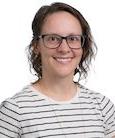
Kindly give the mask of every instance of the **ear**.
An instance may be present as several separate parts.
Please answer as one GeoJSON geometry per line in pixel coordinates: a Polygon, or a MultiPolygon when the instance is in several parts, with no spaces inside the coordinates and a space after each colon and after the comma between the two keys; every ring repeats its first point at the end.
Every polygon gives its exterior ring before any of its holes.
{"type": "Polygon", "coordinates": [[[32,45],[33,52],[37,55],[40,53],[40,47],[38,43],[37,42],[32,45]]]}

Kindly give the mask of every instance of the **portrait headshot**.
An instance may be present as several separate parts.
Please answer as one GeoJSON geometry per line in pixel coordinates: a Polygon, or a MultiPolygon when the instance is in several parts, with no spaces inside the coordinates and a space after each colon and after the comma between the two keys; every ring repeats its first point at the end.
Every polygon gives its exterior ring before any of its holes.
{"type": "MultiPolygon", "coordinates": [[[[88,2],[78,1],[76,3],[64,0],[60,1],[48,0],[39,2],[35,0],[19,6],[19,10],[13,7],[15,10],[10,11],[12,19],[8,13],[5,13],[5,23],[2,28],[6,30],[7,34],[3,32],[3,38],[1,47],[3,46],[4,48],[1,53],[1,62],[6,70],[1,70],[1,84],[3,84],[1,92],[0,107],[0,138],[115,138],[115,113],[114,90],[112,91],[115,82],[110,80],[114,75],[114,56],[112,48],[114,44],[111,43],[114,39],[112,34],[109,33],[113,31],[114,20],[113,22],[108,19],[113,18],[109,11],[102,15],[101,10],[103,5],[99,5],[98,9],[93,9],[94,3],[88,0],[88,2]],[[96,10],[96,14],[94,16],[92,11],[96,10]],[[100,22],[102,20],[106,20],[105,24],[100,22]],[[14,29],[9,24],[15,24],[14,29]],[[8,42],[12,37],[12,44],[8,42]],[[7,32],[7,27],[11,31],[7,32]],[[103,19],[99,19],[103,15],[103,19]],[[6,46],[5,42],[8,43],[6,46]],[[8,46],[10,50],[7,49],[8,46]]],[[[105,9],[110,5],[106,1],[105,9]]],[[[14,3],[18,8],[18,4],[23,2],[14,3]]]]}

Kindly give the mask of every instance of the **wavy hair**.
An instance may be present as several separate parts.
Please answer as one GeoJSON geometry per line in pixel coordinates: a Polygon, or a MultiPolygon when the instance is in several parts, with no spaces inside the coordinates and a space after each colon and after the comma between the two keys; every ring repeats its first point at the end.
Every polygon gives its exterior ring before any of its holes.
{"type": "Polygon", "coordinates": [[[64,11],[68,12],[74,16],[77,20],[79,20],[82,30],[83,35],[85,38],[85,40],[84,45],[82,49],[83,49],[83,54],[81,60],[79,64],[79,69],[76,67],[74,74],[75,76],[78,72],[79,76],[79,77],[78,81],[82,79],[87,77],[88,73],[89,69],[90,71],[90,66],[92,59],[94,59],[97,52],[97,48],[92,36],[90,27],[88,23],[81,13],[73,7],[69,5],[64,3],[57,2],[55,3],[50,4],[52,5],[47,5],[43,6],[39,9],[35,15],[34,19],[33,20],[32,25],[33,37],[30,44],[27,49],[28,49],[28,58],[30,66],[30,71],[32,68],[35,72],[38,78],[38,79],[42,77],[42,70],[41,55],[38,53],[36,51],[38,44],[37,46],[39,39],[38,41],[38,37],[41,33],[42,28],[44,24],[45,19],[50,15],[56,12],[60,11],[64,11]]]}

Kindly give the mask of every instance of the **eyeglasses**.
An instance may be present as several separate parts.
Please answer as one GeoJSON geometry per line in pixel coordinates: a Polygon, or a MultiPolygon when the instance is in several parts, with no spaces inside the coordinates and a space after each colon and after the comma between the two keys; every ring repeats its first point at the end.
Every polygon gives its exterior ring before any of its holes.
{"type": "Polygon", "coordinates": [[[44,35],[40,35],[39,38],[40,39],[42,39],[45,47],[52,49],[54,49],[60,46],[63,40],[64,39],[65,39],[67,44],[69,47],[69,48],[74,49],[79,49],[83,47],[85,39],[83,35],[71,35],[64,37],[65,36],[61,36],[57,34],[42,34],[44,35]]]}

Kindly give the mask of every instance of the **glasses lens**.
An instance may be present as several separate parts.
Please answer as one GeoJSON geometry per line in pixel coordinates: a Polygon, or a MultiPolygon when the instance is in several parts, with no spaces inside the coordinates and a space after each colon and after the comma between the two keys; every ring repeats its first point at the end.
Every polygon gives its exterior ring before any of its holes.
{"type": "Polygon", "coordinates": [[[51,34],[52,35],[48,34],[50,35],[46,35],[43,37],[44,41],[44,45],[49,48],[54,48],[58,47],[61,41],[61,37],[60,36],[51,34]]]}
{"type": "Polygon", "coordinates": [[[54,49],[58,47],[59,45],[60,47],[60,43],[61,44],[63,39],[66,39],[66,41],[69,47],[74,49],[78,49],[83,47],[84,43],[84,41],[85,41],[83,36],[81,35],[72,35],[64,37],[54,34],[45,34],[47,35],[42,35],[43,40],[44,44],[45,47],[53,49],[54,47],[54,49]]]}
{"type": "Polygon", "coordinates": [[[84,39],[82,35],[71,35],[73,36],[68,36],[67,38],[67,42],[70,48],[74,48],[77,49],[82,47],[84,43],[84,39]]]}

